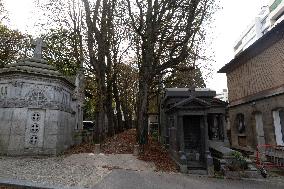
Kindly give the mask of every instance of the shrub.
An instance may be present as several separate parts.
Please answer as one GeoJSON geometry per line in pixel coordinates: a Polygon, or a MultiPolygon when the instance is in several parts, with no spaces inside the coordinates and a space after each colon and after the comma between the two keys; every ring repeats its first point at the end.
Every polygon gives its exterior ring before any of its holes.
{"type": "Polygon", "coordinates": [[[240,152],[234,151],[232,154],[233,158],[234,157],[228,166],[228,168],[232,171],[240,171],[248,169],[248,165],[246,160],[244,156],[240,152]]]}

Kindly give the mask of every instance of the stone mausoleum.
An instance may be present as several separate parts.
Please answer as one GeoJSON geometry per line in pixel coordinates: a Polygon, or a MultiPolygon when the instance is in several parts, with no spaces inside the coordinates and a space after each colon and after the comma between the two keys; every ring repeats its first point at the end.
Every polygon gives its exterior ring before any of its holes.
{"type": "MultiPolygon", "coordinates": [[[[172,157],[180,167],[185,167],[188,171],[195,170],[204,170],[206,173],[213,164],[213,159],[210,150],[222,150],[226,146],[230,146],[227,138],[226,119],[226,111],[225,111],[227,103],[215,98],[217,92],[204,89],[174,88],[170,88],[165,90],[165,95],[162,102],[161,113],[161,135],[163,143],[169,148],[172,157]]],[[[186,170],[182,170],[182,172],[186,172],[186,170]]]]}
{"type": "Polygon", "coordinates": [[[5,155],[55,155],[61,152],[75,143],[76,139],[76,134],[82,127],[82,102],[76,98],[76,92],[77,88],[74,83],[70,81],[43,60],[41,54],[43,42],[38,38],[34,56],[33,58],[21,60],[16,63],[10,64],[0,70],[0,154],[5,155]]]}

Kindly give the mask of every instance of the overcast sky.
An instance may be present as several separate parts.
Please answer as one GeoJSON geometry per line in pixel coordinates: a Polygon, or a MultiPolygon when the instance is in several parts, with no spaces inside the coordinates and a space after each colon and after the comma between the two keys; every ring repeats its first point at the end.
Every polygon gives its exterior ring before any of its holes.
{"type": "MultiPolygon", "coordinates": [[[[260,10],[261,6],[266,5],[268,0],[220,0],[220,3],[223,8],[218,11],[215,16],[215,23],[212,25],[214,26],[212,30],[213,34],[213,39],[211,49],[213,49],[216,63],[213,64],[213,70],[211,78],[207,78],[207,87],[218,91],[219,92],[227,87],[225,74],[217,74],[218,70],[227,63],[233,58],[233,48],[234,44],[241,34],[246,28],[254,19],[254,18],[260,10]]],[[[10,24],[14,29],[18,29],[23,32],[30,33],[34,34],[34,25],[39,16],[35,15],[35,5],[32,3],[37,0],[4,0],[6,8],[9,12],[10,24]]]]}

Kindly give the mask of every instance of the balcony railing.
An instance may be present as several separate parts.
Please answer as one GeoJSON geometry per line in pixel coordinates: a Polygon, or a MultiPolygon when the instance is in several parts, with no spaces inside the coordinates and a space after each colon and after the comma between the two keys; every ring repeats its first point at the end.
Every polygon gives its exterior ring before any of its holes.
{"type": "Polygon", "coordinates": [[[271,12],[275,10],[279,5],[280,3],[281,5],[282,0],[275,0],[271,6],[269,7],[270,11],[271,12]]]}

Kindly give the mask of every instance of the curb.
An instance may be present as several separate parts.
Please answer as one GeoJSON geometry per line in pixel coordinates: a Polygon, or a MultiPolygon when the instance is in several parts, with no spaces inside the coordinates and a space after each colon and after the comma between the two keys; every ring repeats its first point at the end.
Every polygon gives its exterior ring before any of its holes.
{"type": "Polygon", "coordinates": [[[20,189],[85,189],[87,188],[79,187],[74,187],[58,186],[46,184],[41,184],[29,181],[24,180],[6,179],[0,178],[0,185],[14,187],[16,187],[20,189]]]}

